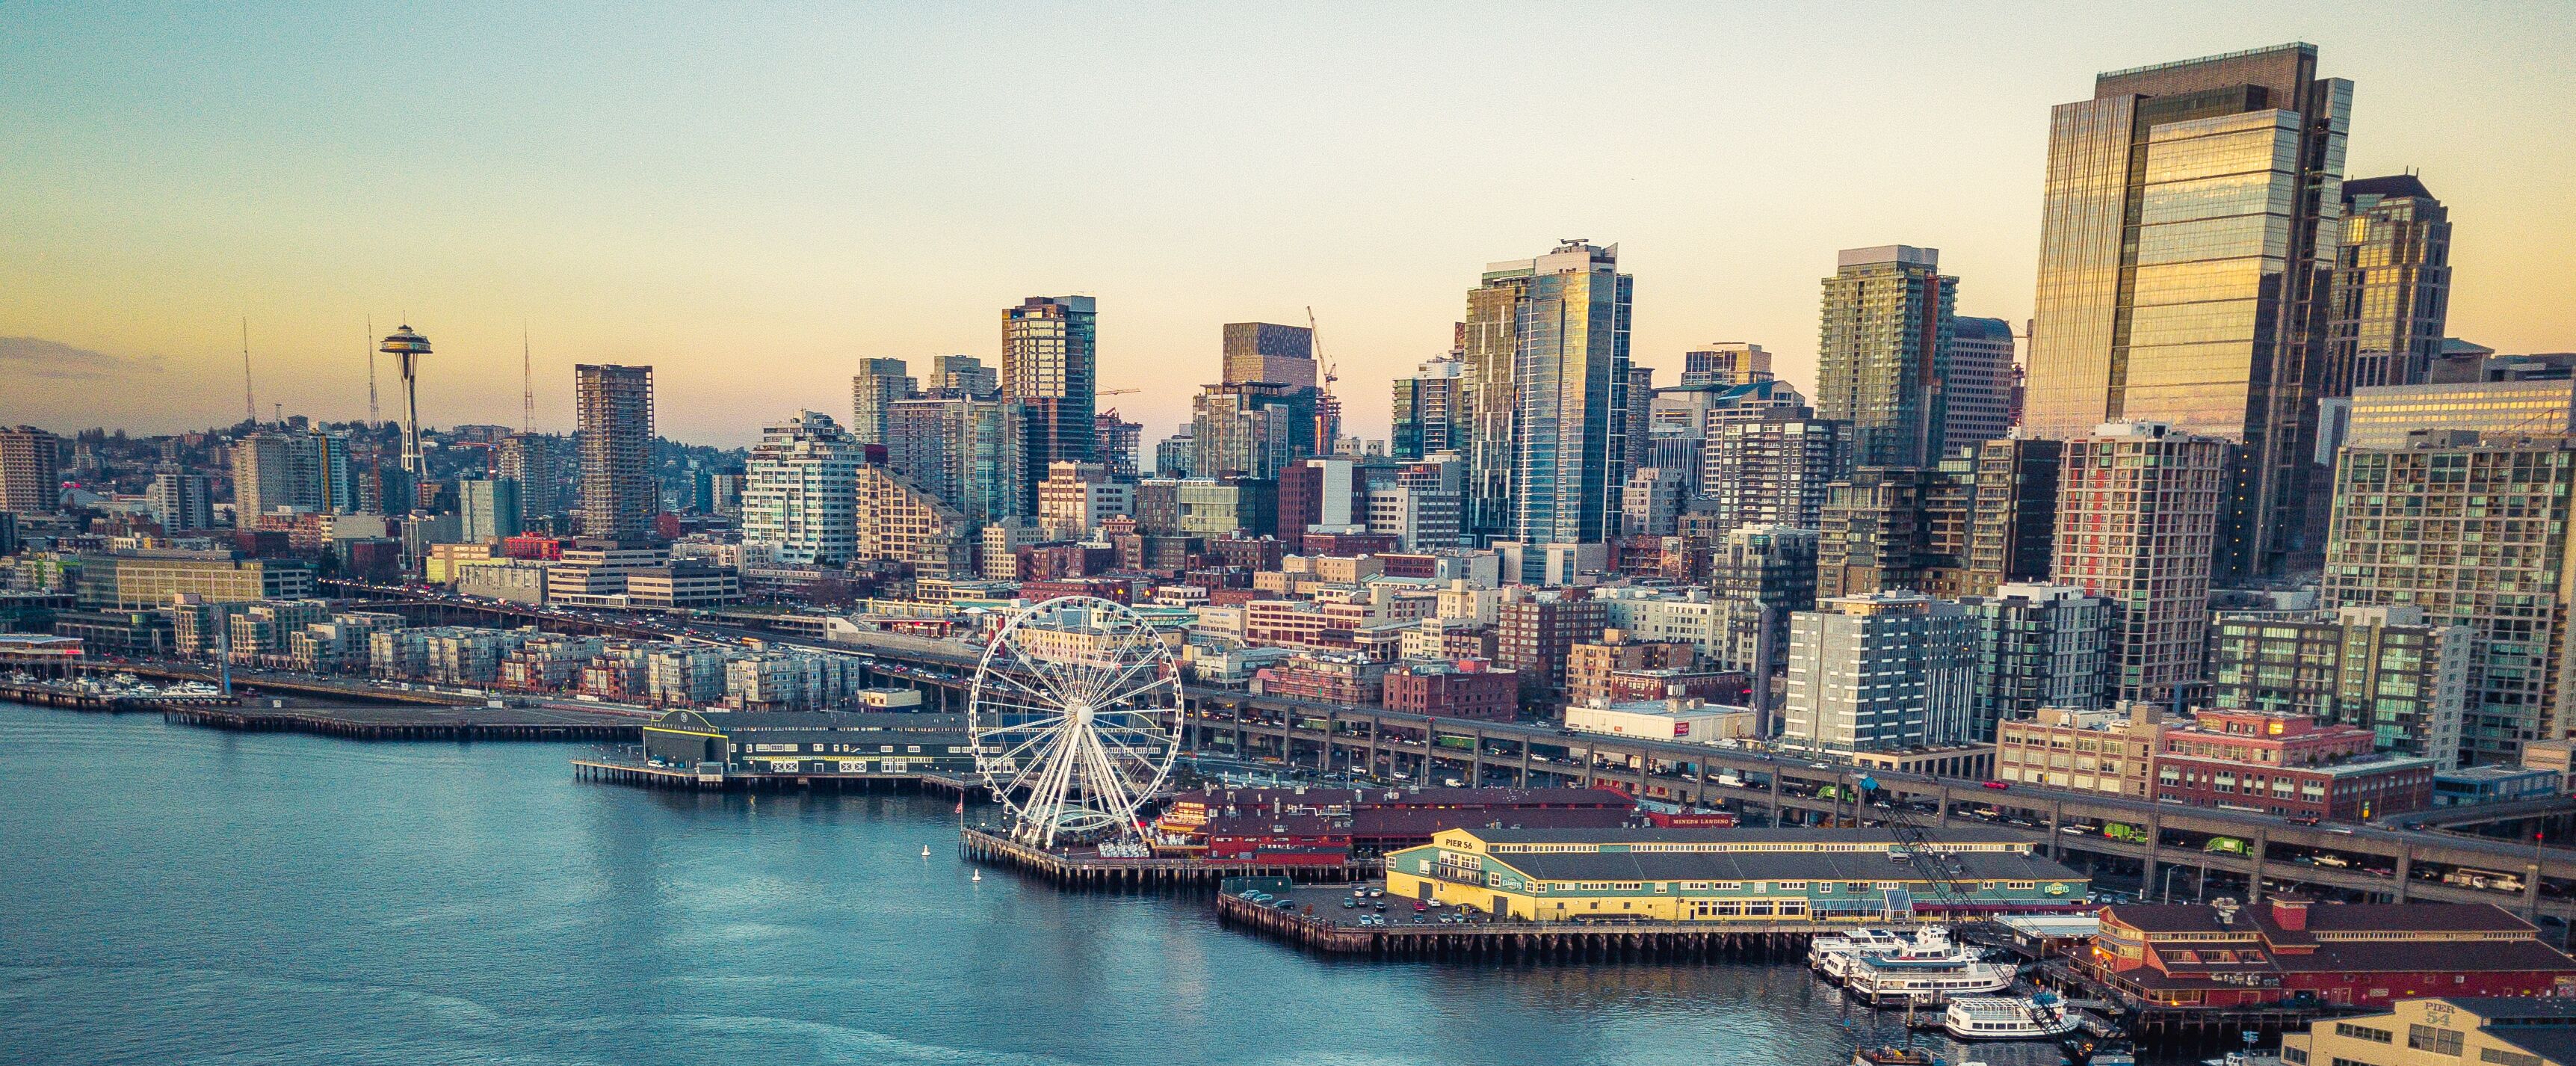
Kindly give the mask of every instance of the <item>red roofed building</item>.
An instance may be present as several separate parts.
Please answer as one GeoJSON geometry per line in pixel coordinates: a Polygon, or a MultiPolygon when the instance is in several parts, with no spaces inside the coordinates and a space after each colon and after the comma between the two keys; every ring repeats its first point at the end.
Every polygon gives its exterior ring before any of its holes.
{"type": "Polygon", "coordinates": [[[2531,996],[2576,994],[2576,960],[2541,941],[2533,924],[2490,904],[2315,904],[2293,896],[2278,896],[2252,907],[2239,907],[2230,900],[2204,905],[2117,905],[2100,909],[2100,930],[2084,966],[2119,993],[2157,1006],[2228,1007],[2264,1004],[2307,997],[2328,1003],[2366,1005],[2427,996],[2531,996]]]}
{"type": "Polygon", "coordinates": [[[1208,858],[1213,861],[1256,862],[1275,865],[1340,865],[1348,856],[1351,840],[1348,820],[1313,814],[1278,814],[1256,811],[1247,813],[1215,816],[1207,822],[1208,858]]]}
{"type": "Polygon", "coordinates": [[[2155,760],[2154,797],[2161,801],[2354,822],[2430,806],[2435,764],[2430,760],[2374,752],[2376,733],[2367,727],[2317,721],[2304,715],[2202,709],[2194,712],[2194,725],[2163,730],[2155,760]]]}

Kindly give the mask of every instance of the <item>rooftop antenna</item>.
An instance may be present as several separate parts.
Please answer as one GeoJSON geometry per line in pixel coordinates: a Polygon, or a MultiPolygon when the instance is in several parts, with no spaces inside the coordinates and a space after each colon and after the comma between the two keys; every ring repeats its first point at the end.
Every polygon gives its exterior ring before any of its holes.
{"type": "Polygon", "coordinates": [[[527,322],[523,319],[523,432],[533,434],[534,411],[532,361],[529,344],[527,322]]]}
{"type": "Polygon", "coordinates": [[[257,424],[255,399],[252,387],[252,376],[247,327],[246,315],[242,320],[242,347],[245,385],[246,420],[255,426],[257,424]]]}
{"type": "Polygon", "coordinates": [[[366,320],[366,334],[365,341],[368,354],[368,428],[372,431],[380,427],[377,373],[377,338],[372,329],[372,318],[370,314],[366,320]]]}

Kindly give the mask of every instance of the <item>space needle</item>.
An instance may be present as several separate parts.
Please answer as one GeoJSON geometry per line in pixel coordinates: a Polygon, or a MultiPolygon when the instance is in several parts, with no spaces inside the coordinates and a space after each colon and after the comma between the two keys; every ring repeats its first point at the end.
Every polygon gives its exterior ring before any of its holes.
{"type": "Polygon", "coordinates": [[[431,344],[406,324],[384,338],[379,352],[396,357],[403,389],[405,417],[402,444],[402,465],[411,480],[415,502],[424,487],[430,484],[420,443],[417,405],[416,372],[419,358],[431,354],[431,344]]]}

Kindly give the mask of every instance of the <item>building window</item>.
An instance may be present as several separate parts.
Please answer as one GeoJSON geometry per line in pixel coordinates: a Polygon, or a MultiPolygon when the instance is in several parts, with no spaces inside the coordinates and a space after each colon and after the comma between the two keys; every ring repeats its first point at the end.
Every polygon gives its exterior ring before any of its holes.
{"type": "Polygon", "coordinates": [[[2393,1043],[2392,1031],[2339,1022],[2335,1027],[2336,1035],[2346,1038],[2365,1040],[2385,1044],[2393,1043]]]}
{"type": "Polygon", "coordinates": [[[2410,1049],[2457,1057],[2462,1054],[2463,1033],[2459,1030],[2410,1023],[2408,1045],[2410,1049]]]}
{"type": "Polygon", "coordinates": [[[2539,1056],[2490,1047],[2481,1049],[2481,1058],[2482,1062],[2498,1064],[2498,1066],[2544,1066],[2544,1060],[2539,1056]]]}

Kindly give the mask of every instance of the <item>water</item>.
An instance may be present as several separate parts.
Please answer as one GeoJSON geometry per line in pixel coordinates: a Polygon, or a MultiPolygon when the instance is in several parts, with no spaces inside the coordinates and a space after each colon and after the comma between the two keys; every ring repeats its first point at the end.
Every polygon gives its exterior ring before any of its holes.
{"type": "MultiPolygon", "coordinates": [[[[1508,968],[1326,961],[1218,927],[1205,898],[1074,895],[993,870],[978,884],[955,855],[952,805],[933,796],[664,793],[574,781],[560,745],[365,744],[286,734],[228,734],[166,725],[153,716],[112,717],[0,704],[0,858],[0,1062],[691,1064],[757,1062],[932,1064],[1807,1064],[1841,1066],[1856,1043],[1900,1037],[1894,1018],[1852,1007],[1798,966],[1702,965],[1508,968]]],[[[1967,1056],[1998,1065],[2056,1061],[2037,1045],[1979,1046],[1967,1056]]]]}

